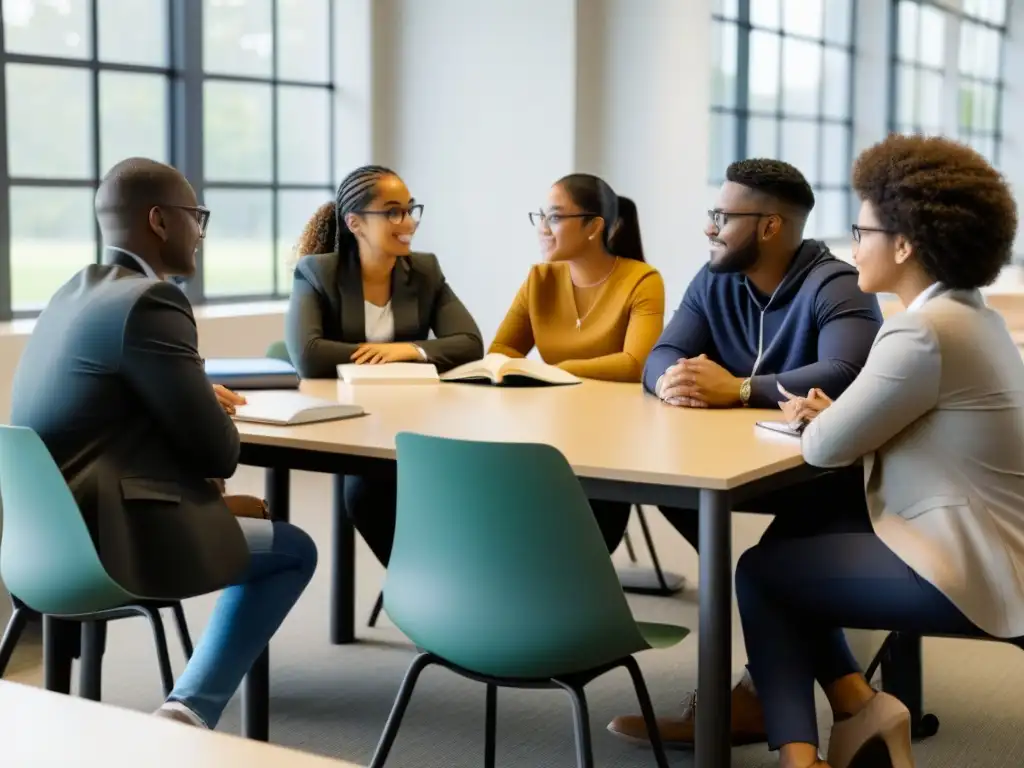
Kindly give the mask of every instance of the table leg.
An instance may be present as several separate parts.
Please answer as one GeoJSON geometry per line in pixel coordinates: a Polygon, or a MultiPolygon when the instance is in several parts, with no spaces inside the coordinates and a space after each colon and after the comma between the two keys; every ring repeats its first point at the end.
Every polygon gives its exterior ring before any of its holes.
{"type": "Polygon", "coordinates": [[[278,468],[266,468],[265,473],[265,484],[264,497],[269,508],[269,512],[272,520],[284,522],[290,522],[290,473],[288,469],[278,468]]]}
{"type": "Polygon", "coordinates": [[[245,677],[242,686],[242,735],[247,738],[265,742],[269,740],[269,649],[265,648],[258,657],[245,677]]]}
{"type": "Polygon", "coordinates": [[[695,740],[695,763],[698,768],[726,768],[730,765],[731,677],[731,625],[732,603],[731,514],[729,493],[721,491],[701,490],[699,505],[699,639],[698,678],[699,706],[697,710],[695,740]]]}
{"type": "Polygon", "coordinates": [[[337,645],[355,642],[355,533],[347,514],[344,499],[344,475],[335,475],[333,499],[332,564],[330,632],[330,643],[337,645]]]}
{"type": "MultiPolygon", "coordinates": [[[[242,684],[242,734],[247,738],[260,741],[269,741],[269,646],[261,652],[245,677],[242,684]]],[[[282,468],[268,468],[265,472],[265,495],[272,521],[288,522],[290,518],[290,471],[282,468]]]]}

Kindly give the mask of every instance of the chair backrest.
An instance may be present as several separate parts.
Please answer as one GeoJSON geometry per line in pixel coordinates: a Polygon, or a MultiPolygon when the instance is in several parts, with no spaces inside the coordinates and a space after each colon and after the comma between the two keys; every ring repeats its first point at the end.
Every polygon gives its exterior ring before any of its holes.
{"type": "Polygon", "coordinates": [[[416,645],[471,671],[500,677],[541,678],[593,668],[647,647],[631,614],[588,501],[563,455],[546,445],[485,443],[402,434],[397,436],[398,484],[396,531],[384,589],[384,602],[390,618],[416,645]]]}
{"type": "Polygon", "coordinates": [[[265,353],[265,357],[291,363],[291,359],[284,341],[279,340],[270,344],[265,353]]]}
{"type": "Polygon", "coordinates": [[[130,602],[134,596],[121,588],[103,568],[82,515],[62,475],[43,442],[34,431],[23,427],[0,426],[0,494],[3,512],[3,530],[0,542],[0,575],[9,591],[33,610],[43,614],[70,615],[94,612],[130,602]]]}

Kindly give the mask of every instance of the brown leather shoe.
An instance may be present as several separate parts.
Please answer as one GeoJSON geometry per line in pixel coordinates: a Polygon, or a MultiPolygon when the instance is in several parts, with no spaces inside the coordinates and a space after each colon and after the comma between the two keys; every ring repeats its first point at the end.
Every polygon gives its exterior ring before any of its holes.
{"type": "MultiPolygon", "coordinates": [[[[737,746],[767,742],[761,706],[749,677],[745,676],[733,690],[731,713],[732,745],[737,746]]],[[[669,749],[693,749],[696,717],[697,692],[693,691],[684,699],[682,717],[656,718],[663,745],[669,749]]],[[[643,746],[650,746],[649,736],[642,716],[617,716],[608,726],[608,730],[617,737],[643,746]]]]}

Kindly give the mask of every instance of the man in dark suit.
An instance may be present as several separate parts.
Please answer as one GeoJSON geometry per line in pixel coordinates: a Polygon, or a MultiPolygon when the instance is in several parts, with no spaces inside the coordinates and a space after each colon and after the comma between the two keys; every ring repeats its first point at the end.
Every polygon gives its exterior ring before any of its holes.
{"type": "Polygon", "coordinates": [[[230,414],[241,397],[210,385],[197,350],[197,327],[185,293],[165,278],[192,276],[196,268],[195,256],[211,213],[199,204],[192,186],[174,167],[133,157],[116,165],[101,182],[96,197],[96,210],[105,249],[105,264],[88,266],[59,289],[39,318],[14,374],[11,423],[32,428],[48,447],[73,492],[106,570],[124,589],[144,597],[178,599],[225,588],[201,642],[160,715],[214,728],[230,696],[308,583],[316,564],[316,546],[300,528],[267,520],[234,517],[214,479],[231,477],[238,465],[240,440],[230,414]]]}

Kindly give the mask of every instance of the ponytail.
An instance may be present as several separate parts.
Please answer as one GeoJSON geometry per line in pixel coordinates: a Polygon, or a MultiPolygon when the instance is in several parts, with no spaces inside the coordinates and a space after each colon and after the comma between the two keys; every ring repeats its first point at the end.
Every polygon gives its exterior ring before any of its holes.
{"type": "Polygon", "coordinates": [[[618,218],[607,237],[606,246],[609,252],[619,257],[642,262],[645,261],[636,205],[630,198],[619,196],[617,200],[618,218]]]}
{"type": "Polygon", "coordinates": [[[641,261],[645,261],[642,246],[636,205],[631,199],[618,196],[604,180],[591,174],[576,173],[564,177],[556,183],[564,189],[580,209],[604,220],[605,224],[602,234],[603,245],[608,252],[618,257],[641,261]]]}
{"type": "Polygon", "coordinates": [[[295,258],[299,258],[309,254],[331,253],[334,249],[336,244],[336,227],[335,206],[334,202],[329,200],[317,208],[313,215],[304,227],[294,247],[295,258]]]}

